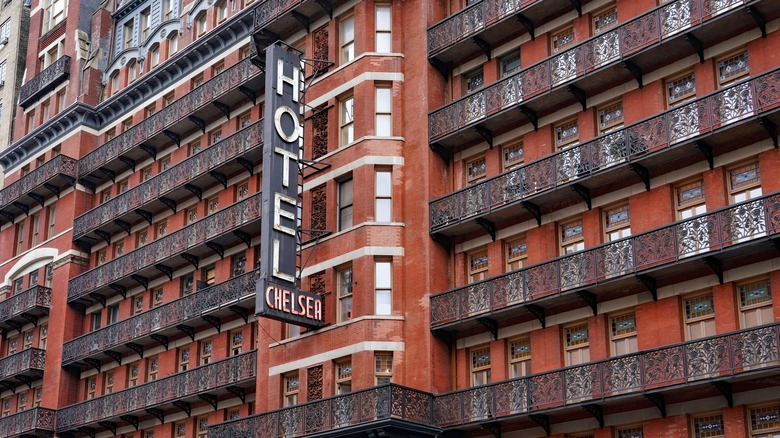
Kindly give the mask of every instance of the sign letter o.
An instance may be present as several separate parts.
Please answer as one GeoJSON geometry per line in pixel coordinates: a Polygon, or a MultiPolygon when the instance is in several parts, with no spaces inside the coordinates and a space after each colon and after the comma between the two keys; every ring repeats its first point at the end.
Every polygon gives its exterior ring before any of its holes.
{"type": "Polygon", "coordinates": [[[282,106],[276,109],[274,120],[276,130],[280,137],[288,143],[292,143],[298,140],[299,136],[299,122],[297,114],[288,106],[282,106]],[[283,130],[281,123],[281,119],[283,114],[287,113],[292,119],[294,123],[294,129],[292,133],[288,135],[283,130]]]}

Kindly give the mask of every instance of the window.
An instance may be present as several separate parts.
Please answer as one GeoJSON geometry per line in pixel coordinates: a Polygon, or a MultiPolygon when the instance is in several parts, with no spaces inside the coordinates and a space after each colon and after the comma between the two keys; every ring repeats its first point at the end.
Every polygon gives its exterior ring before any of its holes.
{"type": "Polygon", "coordinates": [[[188,148],[188,152],[189,156],[191,156],[200,152],[201,150],[200,139],[199,139],[189,143],[188,148]]]}
{"type": "Polygon", "coordinates": [[[392,222],[392,172],[388,170],[382,170],[375,173],[375,221],[380,222],[392,222]]]}
{"type": "Polygon", "coordinates": [[[177,360],[178,364],[177,365],[179,371],[185,371],[189,369],[190,349],[189,347],[183,347],[178,349],[177,360]]]}
{"type": "Polygon", "coordinates": [[[392,53],[392,10],[390,4],[376,4],[376,14],[375,25],[376,31],[375,50],[379,53],[392,53]]]}
{"type": "Polygon", "coordinates": [[[336,391],[337,395],[351,392],[352,388],[352,367],[351,358],[339,360],[336,364],[336,391]]]}
{"type": "Polygon", "coordinates": [[[696,94],[696,85],[694,72],[691,71],[686,74],[665,81],[667,106],[672,107],[692,99],[696,94]]]}
{"type": "Polygon", "coordinates": [[[166,21],[174,18],[173,13],[174,0],[163,0],[163,21],[166,21]]]}
{"type": "Polygon", "coordinates": [[[604,106],[597,110],[598,118],[598,133],[602,134],[610,132],[623,126],[623,114],[622,101],[618,101],[604,106]]]}
{"type": "Polygon", "coordinates": [[[65,90],[58,92],[56,96],[57,102],[57,111],[58,113],[63,111],[65,107],[65,101],[66,103],[65,94],[65,90]]]}
{"type": "Polygon", "coordinates": [[[247,112],[238,116],[238,129],[242,129],[247,127],[251,125],[252,122],[251,117],[251,113],[247,112]]]}
{"type": "Polygon", "coordinates": [[[201,280],[205,286],[213,285],[215,282],[216,270],[214,265],[210,265],[202,269],[201,274],[201,280]]]}
{"type": "Polygon", "coordinates": [[[392,88],[388,87],[376,87],[376,136],[392,136],[392,88]]]}
{"type": "Polygon", "coordinates": [[[338,284],[338,322],[346,321],[352,318],[352,293],[353,291],[352,268],[348,267],[337,272],[338,284]]]}
{"type": "Polygon", "coordinates": [[[46,0],[44,8],[45,8],[43,24],[43,33],[48,32],[57,24],[64,20],[66,12],[65,11],[66,0],[46,0]]]}
{"type": "Polygon", "coordinates": [[[178,51],[178,36],[176,33],[168,39],[168,56],[170,56],[178,51]]]}
{"type": "MultiPolygon", "coordinates": [[[[27,132],[33,131],[32,130],[36,127],[35,123],[36,121],[35,116],[35,112],[36,111],[32,110],[27,114],[26,121],[26,128],[27,132]]],[[[30,172],[23,172],[22,175],[27,175],[25,174],[30,172]]]]}
{"type": "Polygon", "coordinates": [[[16,353],[19,346],[18,343],[18,337],[14,336],[13,337],[9,337],[7,341],[7,355],[10,355],[16,353]]]}
{"type": "Polygon", "coordinates": [[[603,217],[606,236],[606,240],[610,242],[622,239],[631,235],[629,208],[627,204],[611,208],[605,209],[603,217]]]}
{"type": "Polygon", "coordinates": [[[228,11],[228,4],[227,0],[222,1],[216,5],[216,15],[217,23],[220,23],[224,21],[227,17],[228,11]]]}
{"type": "Polygon", "coordinates": [[[747,51],[743,51],[741,52],[716,61],[718,85],[722,87],[736,81],[749,74],[749,60],[747,51]]]}
{"type": "Polygon", "coordinates": [[[522,141],[520,142],[502,146],[503,170],[506,171],[519,167],[524,161],[524,146],[522,141]]]}
{"type": "Polygon", "coordinates": [[[144,113],[146,118],[148,118],[152,116],[156,111],[156,104],[153,103],[145,108],[144,113]]]}
{"type": "Polygon", "coordinates": [[[516,52],[509,55],[504,56],[499,59],[500,71],[500,77],[504,78],[513,74],[520,70],[520,53],[516,52]]]}
{"type": "Polygon", "coordinates": [[[467,93],[473,92],[481,88],[484,84],[484,77],[482,68],[480,68],[476,71],[473,71],[464,75],[464,79],[466,84],[466,89],[467,93]]]}
{"type": "Polygon", "coordinates": [[[222,140],[222,131],[220,130],[215,130],[210,133],[210,144],[214,144],[222,140]]]}
{"type": "Polygon", "coordinates": [[[0,62],[0,84],[4,84],[6,77],[6,63],[4,60],[1,64],[0,62]]]}
{"type": "Polygon", "coordinates": [[[760,197],[762,193],[760,174],[760,170],[758,162],[753,162],[728,169],[728,188],[732,203],[737,203],[760,197]]]}
{"type": "Polygon", "coordinates": [[[510,373],[510,378],[515,378],[525,376],[531,374],[531,352],[530,337],[525,337],[521,338],[508,340],[509,365],[510,373]]]}
{"type": "Polygon", "coordinates": [[[338,209],[339,213],[338,228],[339,231],[349,228],[353,225],[353,181],[351,177],[338,183],[338,209]]]}
{"type": "Polygon", "coordinates": [[[139,382],[139,362],[135,362],[127,365],[127,386],[132,387],[137,386],[139,382]]]}
{"type": "Polygon", "coordinates": [[[390,352],[375,353],[375,384],[377,385],[388,384],[392,382],[392,373],[393,353],[390,352]]]}
{"type": "Polygon", "coordinates": [[[186,438],[186,423],[182,421],[183,422],[179,422],[175,423],[174,428],[174,437],[177,438],[186,438]]]}
{"type": "Polygon", "coordinates": [[[20,221],[16,226],[16,242],[15,255],[19,254],[23,251],[24,247],[24,221],[20,221]]]}
{"type": "Polygon", "coordinates": [[[206,13],[201,13],[195,18],[194,23],[195,30],[196,34],[196,37],[200,37],[202,35],[206,32],[206,13]]]}
{"type": "Polygon", "coordinates": [[[216,197],[210,198],[207,201],[207,210],[209,215],[215,213],[219,211],[219,200],[218,196],[214,196],[216,197]]]}
{"type": "Polygon", "coordinates": [[[482,385],[490,383],[491,379],[490,373],[491,361],[490,347],[488,346],[478,348],[470,350],[470,356],[471,360],[470,364],[471,380],[471,385],[474,386],[482,385]]]}
{"type": "Polygon", "coordinates": [[[467,184],[473,184],[482,181],[486,176],[486,160],[484,154],[475,158],[471,159],[466,162],[466,180],[467,184]]]}
{"type": "Polygon", "coordinates": [[[204,340],[200,342],[199,357],[200,365],[204,365],[211,362],[212,350],[212,342],[209,338],[208,340],[204,340]]]}
{"type": "Polygon", "coordinates": [[[103,191],[100,195],[100,202],[103,203],[104,203],[108,201],[112,198],[111,194],[111,190],[110,188],[108,189],[103,191]]]}
{"type": "Polygon", "coordinates": [[[354,100],[353,96],[344,97],[340,102],[340,146],[348,145],[354,141],[354,100]]]}
{"type": "Polygon", "coordinates": [[[780,406],[776,404],[766,406],[749,408],[750,424],[751,438],[776,438],[780,437],[780,406]]]}
{"type": "Polygon", "coordinates": [[[616,428],[616,434],[617,438],[643,438],[643,430],[641,425],[635,426],[616,428]]]}
{"type": "Polygon", "coordinates": [[[166,235],[168,230],[167,225],[167,220],[164,220],[155,225],[155,239],[160,238],[166,235]]]}
{"type": "Polygon", "coordinates": [[[48,331],[48,325],[42,325],[39,330],[39,335],[38,348],[44,350],[45,350],[47,345],[48,331]]]}
{"type": "Polygon", "coordinates": [[[551,34],[551,47],[553,53],[557,53],[562,51],[572,46],[574,42],[574,34],[573,27],[569,27],[567,28],[551,34]]]}
{"type": "Polygon", "coordinates": [[[113,324],[119,321],[119,304],[115,304],[107,307],[108,319],[108,324],[113,324]]]}
{"type": "Polygon", "coordinates": [[[113,390],[115,381],[115,377],[114,372],[107,372],[104,376],[104,394],[109,394],[113,393],[113,390]]]}
{"type": "Polygon", "coordinates": [[[123,254],[124,254],[124,243],[125,242],[122,241],[115,243],[113,247],[113,257],[115,258],[123,254]]]}
{"type": "Polygon", "coordinates": [[[691,182],[675,187],[677,219],[687,219],[706,212],[705,196],[702,179],[691,182]]]}
{"type": "Polygon", "coordinates": [[[288,407],[293,406],[298,404],[298,397],[300,386],[299,375],[297,371],[283,375],[284,395],[284,407],[288,407]]]}
{"type": "Polygon", "coordinates": [[[140,294],[132,298],[132,302],[131,313],[133,315],[140,313],[144,310],[144,299],[143,294],[140,294]]]}
{"type": "Polygon", "coordinates": [[[38,285],[38,270],[36,269],[29,274],[29,283],[28,283],[30,288],[34,287],[38,285]]]}
{"type": "Polygon", "coordinates": [[[204,77],[202,73],[193,77],[190,82],[192,90],[200,86],[204,83],[204,77]]]}
{"type": "Polygon", "coordinates": [[[739,294],[740,312],[740,322],[741,328],[748,328],[770,323],[774,321],[772,303],[772,297],[769,279],[736,285],[739,294]]]}
{"type": "Polygon", "coordinates": [[[159,64],[160,60],[160,48],[159,44],[156,44],[149,50],[150,68],[154,68],[155,67],[159,64]]]}
{"type": "Polygon", "coordinates": [[[40,213],[33,215],[31,220],[32,222],[32,236],[31,247],[35,246],[39,243],[40,231],[40,213]]]}
{"type": "Polygon", "coordinates": [[[610,317],[610,330],[611,350],[612,356],[617,356],[636,352],[638,349],[636,333],[637,333],[636,324],[636,318],[635,313],[630,313],[621,315],[610,317]]]}
{"type": "Polygon", "coordinates": [[[144,245],[149,242],[148,241],[148,230],[144,229],[139,231],[138,232],[136,236],[136,247],[139,247],[144,245]]]}
{"type": "Polygon", "coordinates": [[[392,265],[391,261],[377,261],[375,264],[375,315],[390,315],[392,312],[392,265]]]}
{"type": "Polygon", "coordinates": [[[208,415],[204,415],[196,418],[197,432],[196,438],[206,438],[208,435],[208,415]]]}
{"type": "Polygon", "coordinates": [[[132,127],[133,123],[132,116],[122,121],[122,131],[125,132],[126,132],[132,127]]]}
{"type": "Polygon", "coordinates": [[[237,355],[242,353],[243,349],[243,331],[239,329],[234,331],[230,332],[229,336],[230,344],[230,355],[232,356],[237,355]]]}
{"type": "Polygon", "coordinates": [[[527,246],[525,238],[517,238],[507,241],[505,244],[506,270],[507,272],[517,270],[522,268],[527,257],[527,246]]]}
{"type": "Polygon", "coordinates": [[[90,314],[90,327],[91,331],[94,331],[100,329],[101,325],[101,320],[102,312],[99,310],[90,314]]]}
{"type": "Polygon", "coordinates": [[[4,417],[10,415],[11,407],[12,403],[11,402],[11,398],[10,397],[2,399],[2,414],[0,414],[4,417]]]}
{"type": "Polygon", "coordinates": [[[684,299],[684,304],[685,330],[686,340],[692,340],[717,334],[716,333],[715,321],[714,316],[715,313],[712,293],[706,294],[684,299]]]}
{"type": "Polygon", "coordinates": [[[123,27],[123,49],[128,49],[132,47],[133,41],[133,33],[134,21],[131,19],[125,23],[123,27]]]}
{"type": "Polygon", "coordinates": [[[346,63],[354,59],[355,53],[354,41],[355,35],[354,17],[353,15],[340,19],[339,22],[340,59],[342,64],[346,63]]]}
{"type": "Polygon", "coordinates": [[[182,276],[181,281],[180,290],[182,296],[192,293],[194,285],[194,278],[193,274],[190,274],[182,276]]]}
{"type": "Polygon", "coordinates": [[[30,331],[25,331],[22,336],[23,336],[23,349],[27,349],[32,347],[34,336],[33,338],[33,334],[32,330],[28,330],[30,331]]]}
{"type": "Polygon", "coordinates": [[[162,304],[164,300],[164,292],[163,288],[155,288],[152,292],[152,307],[156,307],[162,304]]]}
{"type": "Polygon", "coordinates": [[[157,380],[158,376],[159,364],[159,359],[156,355],[146,359],[147,373],[147,382],[157,380]]]}
{"type": "Polygon", "coordinates": [[[187,223],[188,225],[197,221],[198,217],[197,212],[197,208],[195,207],[191,207],[193,208],[188,209],[186,213],[186,217],[187,223]]]}
{"type": "Polygon", "coordinates": [[[147,167],[147,168],[141,170],[141,181],[147,181],[152,178],[152,174],[151,167],[147,167]]]}
{"type": "Polygon", "coordinates": [[[723,419],[722,414],[718,413],[692,417],[693,429],[693,436],[696,438],[701,438],[724,437],[723,419]]]}
{"type": "Polygon", "coordinates": [[[487,249],[483,249],[469,253],[467,257],[469,282],[472,283],[482,280],[487,277],[489,262],[487,249]]]}
{"type": "Polygon", "coordinates": [[[593,19],[593,29],[595,34],[600,33],[612,28],[617,25],[618,21],[618,17],[617,10],[616,6],[612,6],[598,13],[594,14],[593,19]]]}
{"type": "Polygon", "coordinates": [[[590,361],[589,350],[589,333],[587,323],[585,322],[565,327],[564,330],[565,365],[570,366],[582,364],[590,361]]]}
{"type": "Polygon", "coordinates": [[[119,194],[127,192],[129,189],[129,184],[128,180],[124,180],[117,183],[117,193],[119,194]]]}
{"type": "Polygon", "coordinates": [[[86,382],[86,399],[91,399],[95,398],[96,394],[96,390],[97,386],[96,377],[92,377],[88,378],[86,382]]]}
{"type": "Polygon", "coordinates": [[[141,36],[140,40],[142,43],[146,41],[149,35],[150,31],[150,13],[151,9],[148,7],[140,12],[141,36]]]}
{"type": "Polygon", "coordinates": [[[5,43],[6,45],[10,37],[10,28],[11,24],[10,19],[8,19],[0,25],[0,42],[5,41],[4,45],[5,43]]]}
{"type": "Polygon", "coordinates": [[[567,255],[584,249],[583,229],[582,220],[578,219],[567,223],[561,224],[559,228],[559,237],[560,241],[561,255],[567,255]]]}
{"type": "Polygon", "coordinates": [[[246,254],[240,254],[232,257],[232,276],[238,276],[244,274],[246,269],[246,254]]]}

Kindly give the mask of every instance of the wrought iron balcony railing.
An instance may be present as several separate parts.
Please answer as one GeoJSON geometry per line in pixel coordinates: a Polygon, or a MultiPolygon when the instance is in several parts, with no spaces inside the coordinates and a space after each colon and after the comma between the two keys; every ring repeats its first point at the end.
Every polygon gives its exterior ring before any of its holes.
{"type": "Polygon", "coordinates": [[[258,271],[252,271],[218,284],[216,284],[105,327],[70,340],[63,344],[62,365],[68,365],[84,358],[97,356],[130,342],[142,345],[143,339],[152,335],[163,335],[154,339],[167,343],[166,329],[175,329],[177,325],[184,324],[206,315],[212,314],[222,309],[236,306],[249,298],[254,299],[258,271]]]}
{"type": "MultiPolygon", "coordinates": [[[[161,109],[157,112],[108,141],[103,145],[81,158],[78,164],[78,179],[83,179],[88,175],[99,170],[103,166],[132,149],[140,146],[154,136],[166,132],[167,128],[188,116],[192,116],[196,111],[206,106],[211,105],[218,99],[234,89],[238,89],[250,79],[263,73],[246,58],[232,66],[187,94],[161,109]]],[[[175,137],[176,135],[167,131],[175,137]]]]}
{"type": "Polygon", "coordinates": [[[659,44],[708,21],[727,14],[745,13],[733,11],[735,6],[744,1],[675,0],[601,34],[597,35],[570,49],[554,55],[515,74],[483,88],[429,113],[429,139],[431,143],[502,112],[512,109],[554,88],[559,88],[575,79],[589,74],[597,70],[605,71],[607,66],[659,44]]]}
{"type": "Polygon", "coordinates": [[[524,201],[534,196],[611,169],[616,165],[640,159],[651,153],[688,144],[715,131],[722,130],[731,123],[761,116],[780,109],[780,68],[769,72],[651,117],[645,120],[578,145],[563,150],[539,160],[524,165],[430,202],[430,229],[433,234],[449,227],[524,201]]]}
{"type": "Polygon", "coordinates": [[[19,91],[19,105],[26,108],[38,98],[58,85],[69,78],[71,57],[63,55],[21,87],[19,91]]]}
{"type": "MultiPolygon", "coordinates": [[[[241,158],[248,151],[258,148],[263,143],[263,120],[260,120],[177,164],[164,171],[75,218],[73,228],[73,239],[76,240],[97,229],[117,219],[121,216],[167,196],[202,176],[207,177],[209,172],[217,170],[230,161],[241,158]]],[[[169,201],[175,205],[175,199],[164,198],[169,201]]],[[[254,162],[244,162],[248,166],[253,166],[254,162]]]]}
{"type": "Polygon", "coordinates": [[[30,206],[27,204],[32,202],[42,204],[47,194],[52,193],[59,197],[61,188],[67,184],[71,184],[75,181],[77,160],[63,155],[58,155],[7,186],[0,191],[0,218],[13,223],[16,214],[29,212],[30,206]]]}
{"type": "Polygon", "coordinates": [[[619,277],[639,275],[645,271],[676,263],[688,257],[704,255],[735,248],[742,243],[761,240],[780,232],[780,192],[769,195],[698,216],[590,249],[494,277],[434,295],[430,299],[431,327],[435,329],[445,325],[478,318],[498,310],[518,308],[538,299],[613,280],[619,277]]]}
{"type": "Polygon", "coordinates": [[[68,288],[68,302],[72,302],[88,295],[104,293],[108,290],[121,291],[127,287],[119,284],[128,279],[146,285],[148,278],[143,277],[141,270],[152,268],[165,272],[173,269],[173,266],[162,264],[178,256],[185,258],[198,257],[194,253],[196,247],[207,246],[209,250],[214,247],[221,248],[222,244],[214,241],[224,236],[235,235],[246,242],[249,238],[249,234],[239,229],[260,219],[261,192],[245,199],[143,246],[94,268],[71,279],[68,288]]]}
{"type": "Polygon", "coordinates": [[[255,379],[256,371],[256,350],[244,353],[143,384],[58,409],[56,415],[56,430],[61,433],[121,416],[143,414],[146,410],[150,411],[164,407],[178,401],[185,401],[189,399],[197,399],[199,395],[217,395],[217,393],[243,393],[245,386],[255,379]]]}
{"type": "Polygon", "coordinates": [[[30,385],[35,378],[43,376],[46,354],[45,350],[34,348],[28,348],[0,359],[0,385],[2,385],[7,389],[15,391],[17,383],[14,379],[30,385]]]}
{"type": "Polygon", "coordinates": [[[214,438],[284,438],[290,438],[345,428],[390,419],[397,419],[427,425],[432,424],[432,407],[433,399],[430,394],[397,385],[388,384],[343,395],[322,399],[291,407],[213,425],[209,427],[209,437],[214,438]]]}
{"type": "Polygon", "coordinates": [[[21,412],[0,418],[0,436],[10,438],[36,436],[52,436],[55,429],[55,410],[40,407],[36,407],[21,412]]]}
{"type": "Polygon", "coordinates": [[[433,413],[435,425],[446,427],[484,420],[532,413],[566,405],[580,405],[602,401],[611,396],[635,393],[697,382],[727,379],[740,374],[778,366],[780,357],[777,323],[773,324],[645,351],[553,371],[435,396],[433,413]]]}
{"type": "Polygon", "coordinates": [[[29,322],[35,322],[38,316],[48,313],[51,303],[51,289],[43,286],[35,286],[14,295],[0,302],[0,327],[9,327],[20,330],[23,324],[29,322]]]}

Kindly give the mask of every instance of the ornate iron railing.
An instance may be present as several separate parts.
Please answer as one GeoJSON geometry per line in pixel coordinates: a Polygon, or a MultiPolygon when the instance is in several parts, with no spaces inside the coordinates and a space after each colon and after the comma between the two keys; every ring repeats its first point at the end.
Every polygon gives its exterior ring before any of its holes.
{"type": "Polygon", "coordinates": [[[73,228],[73,239],[77,239],[111,221],[120,215],[129,212],[174,190],[183,186],[190,181],[262,144],[263,140],[263,120],[260,120],[177,164],[144,182],[75,218],[73,228]]]}
{"type": "Polygon", "coordinates": [[[431,328],[449,323],[478,317],[488,312],[522,304],[539,298],[606,281],[621,276],[638,274],[645,270],[674,263],[691,256],[725,249],[733,245],[780,232],[780,192],[731,206],[583,251],[430,296],[431,328]]]}
{"type": "Polygon", "coordinates": [[[258,271],[252,271],[211,286],[100,329],[75,338],[63,344],[62,363],[65,365],[151,334],[162,329],[176,326],[203,315],[234,304],[241,299],[248,296],[254,296],[258,271]]]}
{"type": "Polygon", "coordinates": [[[441,395],[434,397],[433,421],[437,426],[444,427],[520,414],[572,404],[590,403],[612,396],[689,383],[697,380],[720,379],[761,368],[778,366],[780,358],[777,324],[711,337],[562,369],[441,395]]]}
{"type": "Polygon", "coordinates": [[[24,107],[30,104],[35,98],[69,77],[71,57],[63,55],[21,87],[19,91],[19,104],[24,107]]]}
{"type": "Polygon", "coordinates": [[[672,109],[635,124],[561,151],[434,200],[430,202],[430,233],[523,200],[540,193],[554,190],[561,185],[586,178],[619,163],[638,158],[648,153],[689,143],[693,139],[722,128],[727,124],[776,109],[780,104],[780,68],[672,109]]]}
{"type": "Polygon", "coordinates": [[[429,141],[433,142],[441,137],[455,132],[498,112],[517,105],[530,98],[566,83],[575,78],[601,68],[695,25],[733,8],[735,1],[688,0],[679,0],[663,5],[643,15],[629,21],[611,30],[595,36],[572,48],[548,58],[515,74],[429,113],[429,141]]]}
{"type": "Polygon", "coordinates": [[[433,398],[430,394],[401,386],[388,384],[347,394],[314,401],[291,407],[213,425],[209,427],[209,438],[291,438],[385,419],[394,418],[424,424],[431,424],[431,418],[433,398]]]}
{"type": "Polygon", "coordinates": [[[40,407],[36,407],[21,412],[0,418],[0,436],[6,437],[23,436],[27,436],[37,431],[44,432],[53,432],[55,429],[55,410],[40,407]]]}
{"type": "Polygon", "coordinates": [[[278,18],[285,14],[297,5],[302,3],[306,0],[267,0],[255,6],[254,13],[254,29],[257,31],[269,24],[273,20],[278,18]]]}
{"type": "Polygon", "coordinates": [[[206,82],[197,88],[166,106],[146,119],[108,141],[98,148],[81,158],[78,165],[78,174],[80,178],[84,177],[129,150],[138,146],[153,136],[161,133],[167,128],[180,120],[212,102],[228,92],[240,86],[253,77],[260,74],[260,70],[252,64],[249,59],[244,59],[206,82]]]}
{"type": "Polygon", "coordinates": [[[9,379],[24,372],[32,372],[42,375],[44,370],[45,360],[46,354],[45,350],[34,348],[28,348],[17,353],[4,357],[0,361],[0,381],[9,379]]]}
{"type": "Polygon", "coordinates": [[[77,160],[63,155],[58,155],[23,176],[18,180],[8,185],[0,191],[0,208],[4,208],[26,195],[38,187],[48,183],[52,179],[59,175],[75,181],[76,173],[77,160]]]}
{"type": "Polygon", "coordinates": [[[225,388],[255,378],[256,372],[256,349],[252,351],[231,357],[156,380],[62,408],[57,410],[56,418],[57,432],[63,432],[85,425],[154,407],[177,400],[221,388],[225,388]]]}
{"type": "Polygon", "coordinates": [[[68,294],[68,302],[76,300],[96,290],[123,278],[129,277],[141,269],[152,266],[165,260],[177,256],[191,248],[205,243],[209,240],[229,232],[233,229],[247,223],[260,219],[261,193],[257,193],[244,200],[231,205],[219,211],[141,247],[103,264],[73,278],[69,281],[68,294]]]}
{"type": "Polygon", "coordinates": [[[39,307],[47,309],[51,306],[51,289],[43,286],[35,286],[10,297],[0,302],[0,322],[3,322],[39,307]]]}

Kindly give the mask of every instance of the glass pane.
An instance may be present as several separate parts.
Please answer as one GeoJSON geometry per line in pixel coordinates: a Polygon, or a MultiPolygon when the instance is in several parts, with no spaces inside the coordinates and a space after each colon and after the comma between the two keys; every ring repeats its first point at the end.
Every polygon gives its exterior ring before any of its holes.
{"type": "Polygon", "coordinates": [[[377,112],[382,113],[391,113],[392,107],[392,92],[391,88],[376,88],[376,106],[377,112]]]}
{"type": "Polygon", "coordinates": [[[376,13],[376,30],[391,30],[391,10],[390,6],[377,6],[376,13]]]}
{"type": "Polygon", "coordinates": [[[377,262],[375,269],[375,285],[377,289],[388,289],[392,287],[391,264],[390,262],[377,262]]]}

